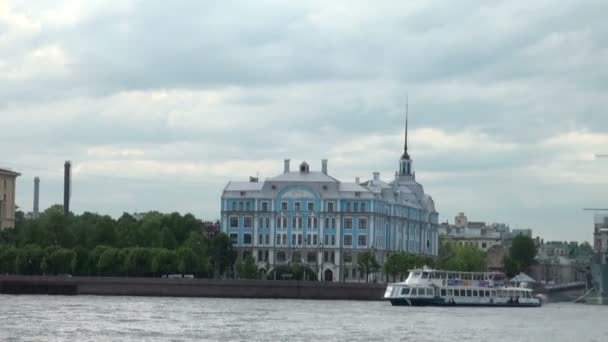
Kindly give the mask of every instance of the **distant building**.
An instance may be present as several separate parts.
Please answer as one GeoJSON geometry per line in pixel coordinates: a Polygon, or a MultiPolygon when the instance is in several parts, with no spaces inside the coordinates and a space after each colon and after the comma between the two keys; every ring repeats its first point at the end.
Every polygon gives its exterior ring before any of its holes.
{"type": "Polygon", "coordinates": [[[594,218],[594,248],[595,252],[600,253],[604,253],[608,252],[608,215],[600,214],[596,214],[594,218]]]}
{"type": "Polygon", "coordinates": [[[15,202],[16,190],[16,178],[21,174],[10,170],[4,169],[0,169],[0,229],[13,228],[15,224],[15,214],[16,206],[15,202]]]}
{"type": "Polygon", "coordinates": [[[491,247],[498,246],[502,246],[502,241],[498,238],[483,237],[464,237],[460,238],[456,237],[449,237],[446,241],[451,241],[453,244],[461,246],[473,246],[485,252],[489,250],[491,247]]]}
{"type": "Polygon", "coordinates": [[[474,246],[483,251],[487,251],[494,246],[499,246],[503,244],[504,240],[510,237],[509,229],[508,225],[496,223],[488,224],[484,222],[476,221],[469,221],[465,214],[462,212],[455,217],[455,224],[451,225],[447,222],[441,224],[438,230],[440,234],[445,240],[457,245],[464,246],[474,246]]]}
{"type": "Polygon", "coordinates": [[[296,171],[291,171],[289,158],[285,160],[283,173],[261,182],[251,178],[249,182],[229,182],[224,189],[221,200],[221,230],[227,234],[234,243],[240,255],[254,257],[262,273],[270,271],[277,266],[292,263],[301,263],[316,270],[318,278],[327,281],[365,281],[357,265],[357,255],[364,251],[373,251],[381,264],[390,252],[401,251],[433,256],[438,254],[438,215],[432,198],[424,192],[422,185],[416,181],[407,147],[407,133],[406,142],[394,180],[387,182],[381,180],[379,173],[374,172],[371,180],[364,182],[343,182],[331,176],[327,168],[327,160],[322,161],[321,171],[311,171],[307,162],[302,162],[296,171]]]}

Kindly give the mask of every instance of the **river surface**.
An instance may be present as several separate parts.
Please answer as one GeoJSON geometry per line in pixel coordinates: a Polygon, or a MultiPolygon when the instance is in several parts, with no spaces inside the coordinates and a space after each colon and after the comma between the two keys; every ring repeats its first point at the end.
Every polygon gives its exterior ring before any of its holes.
{"type": "Polygon", "coordinates": [[[393,307],[385,302],[291,300],[182,298],[133,297],[0,295],[0,341],[399,341],[574,341],[578,342],[593,341],[608,342],[608,306],[592,306],[572,304],[548,304],[540,308],[439,308],[393,307]]]}

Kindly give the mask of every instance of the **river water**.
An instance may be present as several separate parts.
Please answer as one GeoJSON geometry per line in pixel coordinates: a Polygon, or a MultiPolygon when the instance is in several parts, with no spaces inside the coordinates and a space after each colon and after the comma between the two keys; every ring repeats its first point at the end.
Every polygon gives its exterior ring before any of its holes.
{"type": "Polygon", "coordinates": [[[608,342],[608,306],[591,306],[572,304],[548,304],[540,308],[439,308],[393,307],[387,302],[293,300],[185,298],[75,296],[60,296],[0,295],[0,341],[266,341],[523,341],[580,342],[591,341],[608,342]]]}

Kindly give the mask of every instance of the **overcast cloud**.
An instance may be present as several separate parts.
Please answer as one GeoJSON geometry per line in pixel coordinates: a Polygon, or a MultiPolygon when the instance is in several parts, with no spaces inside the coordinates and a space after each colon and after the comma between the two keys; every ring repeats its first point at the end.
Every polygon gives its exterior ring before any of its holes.
{"type": "Polygon", "coordinates": [[[608,207],[608,159],[595,159],[595,153],[608,153],[608,4],[605,0],[517,1],[285,1],[112,1],[83,1],[2,1],[0,7],[0,165],[20,171],[17,204],[27,212],[32,208],[33,177],[41,176],[41,207],[61,202],[63,160],[74,161],[73,210],[112,214],[151,210],[190,212],[205,219],[218,219],[221,190],[229,180],[246,180],[248,176],[270,177],[282,171],[282,159],[306,160],[319,170],[321,158],[328,158],[330,174],[345,181],[369,177],[376,170],[388,181],[393,177],[402,151],[403,117],[406,91],[410,100],[411,152],[418,179],[435,200],[441,221],[450,220],[460,211],[467,212],[469,219],[510,223],[512,228],[530,228],[546,239],[591,240],[592,216],[581,207],[608,207]]]}

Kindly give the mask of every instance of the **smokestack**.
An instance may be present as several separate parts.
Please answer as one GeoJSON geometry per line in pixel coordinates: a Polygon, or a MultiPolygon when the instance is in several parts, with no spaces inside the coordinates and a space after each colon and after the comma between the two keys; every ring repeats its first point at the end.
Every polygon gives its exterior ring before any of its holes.
{"type": "Polygon", "coordinates": [[[355,182],[356,184],[360,184],[360,177],[356,176],[358,177],[355,177],[355,182]]]}
{"type": "Polygon", "coordinates": [[[64,215],[69,215],[70,210],[69,205],[70,207],[71,187],[71,163],[70,161],[66,161],[64,165],[64,201],[63,205],[64,211],[64,215]]]}
{"type": "Polygon", "coordinates": [[[33,214],[34,218],[38,218],[39,214],[39,191],[40,181],[39,177],[35,177],[34,180],[34,195],[33,210],[33,214]]]}
{"type": "Polygon", "coordinates": [[[374,183],[379,181],[380,179],[380,173],[378,172],[373,172],[373,179],[374,183]]]}
{"type": "Polygon", "coordinates": [[[328,172],[328,170],[327,166],[328,160],[326,159],[322,159],[322,172],[323,174],[327,174],[328,172]]]}
{"type": "Polygon", "coordinates": [[[284,159],[284,173],[286,173],[290,172],[290,159],[284,159]]]}

